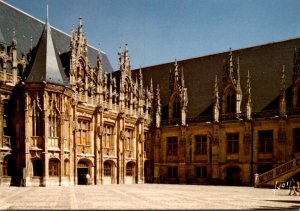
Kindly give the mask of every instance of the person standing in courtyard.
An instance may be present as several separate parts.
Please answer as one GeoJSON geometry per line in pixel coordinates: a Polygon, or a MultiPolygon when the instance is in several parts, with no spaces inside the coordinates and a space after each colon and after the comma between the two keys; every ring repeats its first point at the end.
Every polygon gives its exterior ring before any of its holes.
{"type": "Polygon", "coordinates": [[[90,175],[88,173],[85,175],[86,181],[87,186],[89,183],[90,175]]]}

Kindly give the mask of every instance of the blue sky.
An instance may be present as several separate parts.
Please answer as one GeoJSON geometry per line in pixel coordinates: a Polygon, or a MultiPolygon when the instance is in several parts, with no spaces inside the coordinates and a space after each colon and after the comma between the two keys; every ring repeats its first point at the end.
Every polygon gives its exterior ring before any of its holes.
{"type": "Polygon", "coordinates": [[[118,70],[118,48],[123,47],[127,42],[131,59],[132,69],[164,63],[212,54],[229,50],[230,46],[233,50],[247,47],[294,38],[300,37],[300,23],[299,18],[300,0],[47,0],[4,0],[8,3],[24,11],[41,20],[45,20],[46,6],[48,2],[50,24],[66,33],[70,34],[73,25],[78,26],[78,17],[82,16],[84,30],[87,36],[88,43],[96,48],[100,47],[107,55],[114,69],[118,70]]]}

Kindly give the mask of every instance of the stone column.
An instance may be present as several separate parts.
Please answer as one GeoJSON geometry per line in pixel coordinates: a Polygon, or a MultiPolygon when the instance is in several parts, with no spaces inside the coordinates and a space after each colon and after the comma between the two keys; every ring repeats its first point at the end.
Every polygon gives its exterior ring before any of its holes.
{"type": "MultiPolygon", "coordinates": [[[[43,116],[44,124],[44,141],[43,139],[44,149],[42,158],[43,160],[43,169],[44,167],[43,176],[43,186],[48,186],[49,176],[49,164],[48,147],[49,125],[48,112],[45,108],[46,107],[45,104],[46,104],[44,101],[44,108],[43,116]]],[[[47,98],[47,97],[44,97],[44,100],[45,102],[47,98]]]]}
{"type": "Polygon", "coordinates": [[[117,145],[118,149],[117,151],[118,155],[117,166],[117,183],[122,184],[126,183],[125,182],[125,167],[126,169],[125,160],[124,148],[125,134],[125,113],[121,112],[119,115],[117,123],[117,128],[118,126],[117,133],[117,145]]]}
{"type": "MultiPolygon", "coordinates": [[[[30,168],[32,165],[30,157],[30,143],[32,132],[32,119],[30,115],[29,106],[30,102],[31,104],[30,96],[29,98],[27,91],[25,94],[25,136],[25,172],[24,170],[25,175],[23,175],[23,178],[26,178],[24,182],[25,182],[25,186],[31,186],[31,182],[30,179],[33,173],[31,172],[32,168],[30,168]]],[[[19,162],[19,167],[21,164],[20,156],[17,157],[20,158],[16,160],[19,162]]],[[[21,169],[19,170],[23,172],[23,169],[21,169]]],[[[20,144],[18,146],[20,149],[20,144]]]]}
{"type": "Polygon", "coordinates": [[[4,96],[0,95],[0,147],[3,147],[3,143],[4,127],[4,108],[3,97],[4,96]]]}

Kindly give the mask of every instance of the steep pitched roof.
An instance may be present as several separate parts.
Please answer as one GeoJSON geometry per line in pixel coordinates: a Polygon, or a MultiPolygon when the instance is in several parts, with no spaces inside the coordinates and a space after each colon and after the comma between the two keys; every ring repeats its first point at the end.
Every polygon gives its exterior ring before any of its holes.
{"type": "MultiPolygon", "coordinates": [[[[36,46],[43,31],[45,23],[26,13],[14,7],[3,1],[0,1],[0,24],[3,36],[7,44],[11,43],[13,36],[12,30],[15,29],[16,34],[15,35],[18,43],[17,48],[18,54],[18,58],[21,58],[22,54],[26,55],[30,51],[31,45],[32,47],[36,46]],[[32,45],[31,43],[31,36],[32,37],[32,45]]],[[[69,56],[68,52],[70,51],[70,44],[71,36],[53,27],[51,27],[51,33],[55,47],[60,57],[67,55],[69,56]]],[[[89,45],[88,48],[88,55],[89,61],[92,66],[97,66],[97,57],[98,49],[95,48],[89,45]]],[[[103,68],[104,72],[110,72],[113,70],[107,56],[104,52],[102,52],[103,68]]],[[[62,61],[62,65],[66,68],[66,72],[68,72],[69,65],[70,59],[65,57],[62,61]]]]}
{"type": "MultiPolygon", "coordinates": [[[[286,75],[286,88],[292,85],[293,66],[293,57],[295,47],[300,47],[300,38],[286,40],[232,51],[234,57],[239,56],[240,62],[241,87],[243,92],[244,99],[246,91],[247,72],[250,71],[251,81],[251,91],[253,107],[253,112],[258,112],[268,108],[269,104],[277,98],[279,94],[280,84],[280,73],[282,69],[282,65],[285,65],[286,75]]],[[[178,66],[183,68],[188,95],[188,117],[195,117],[201,115],[207,115],[207,111],[212,115],[213,92],[215,76],[217,75],[219,80],[219,92],[222,92],[221,82],[223,71],[223,61],[228,59],[229,51],[220,53],[183,60],[177,60],[178,66]]],[[[145,80],[144,84],[149,86],[151,77],[153,80],[153,84],[159,84],[160,88],[160,93],[162,106],[165,108],[169,100],[169,71],[174,68],[174,61],[171,62],[142,68],[143,75],[145,80]]],[[[133,77],[140,72],[138,68],[132,72],[133,77]]]]}
{"type": "Polygon", "coordinates": [[[34,82],[34,83],[45,82],[58,85],[69,86],[68,80],[65,74],[59,57],[56,51],[51,34],[50,23],[49,25],[48,16],[46,22],[44,29],[37,46],[37,52],[34,59],[32,67],[28,76],[25,81],[25,82],[29,83],[34,82]]]}
{"type": "Polygon", "coordinates": [[[0,29],[0,44],[6,44],[6,42],[3,35],[1,28],[0,29]]]}

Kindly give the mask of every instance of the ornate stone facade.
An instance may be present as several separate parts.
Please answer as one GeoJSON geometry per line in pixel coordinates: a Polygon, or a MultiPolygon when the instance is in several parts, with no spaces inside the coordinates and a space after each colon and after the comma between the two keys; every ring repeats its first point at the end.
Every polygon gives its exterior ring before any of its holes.
{"type": "MultiPolygon", "coordinates": [[[[26,50],[27,43],[25,39],[31,33],[30,29],[41,23],[27,16],[18,20],[23,23],[15,22],[17,31],[9,25],[9,20],[0,25],[0,185],[47,186],[52,185],[156,183],[207,184],[248,185],[271,184],[276,180],[285,180],[293,176],[299,176],[300,144],[300,75],[300,50],[294,47],[300,46],[300,39],[295,39],[212,55],[132,70],[127,44],[124,50],[119,49],[119,71],[110,71],[110,65],[105,54],[100,49],[96,50],[88,45],[81,17],[77,28],[72,30],[70,37],[52,28],[47,19],[42,33],[36,40],[30,39],[30,48],[26,50]],[[3,32],[5,24],[9,30],[3,32]],[[67,50],[63,50],[63,45],[67,45],[67,50]],[[29,26],[23,31],[23,25],[29,26]],[[5,38],[11,38],[9,42],[5,38]]],[[[0,2],[0,13],[9,17],[22,14],[14,13],[15,8],[8,7],[5,2],[0,2]]]]}
{"type": "Polygon", "coordinates": [[[111,73],[103,72],[101,51],[99,50],[97,58],[97,65],[94,67],[89,63],[87,41],[83,31],[82,19],[80,18],[77,30],[72,30],[70,46],[70,62],[69,79],[65,75],[54,45],[50,26],[47,20],[42,34],[37,46],[27,55],[34,55],[31,60],[25,58],[17,59],[16,52],[18,46],[15,39],[10,47],[2,40],[0,57],[1,65],[1,127],[0,170],[0,185],[48,186],[53,185],[92,184],[122,184],[145,183],[145,172],[151,172],[148,160],[149,145],[144,144],[150,140],[150,128],[152,121],[153,87],[144,89],[142,72],[136,81],[131,77],[130,60],[126,44],[124,52],[120,49],[119,54],[120,73],[119,77],[111,73]]]}

